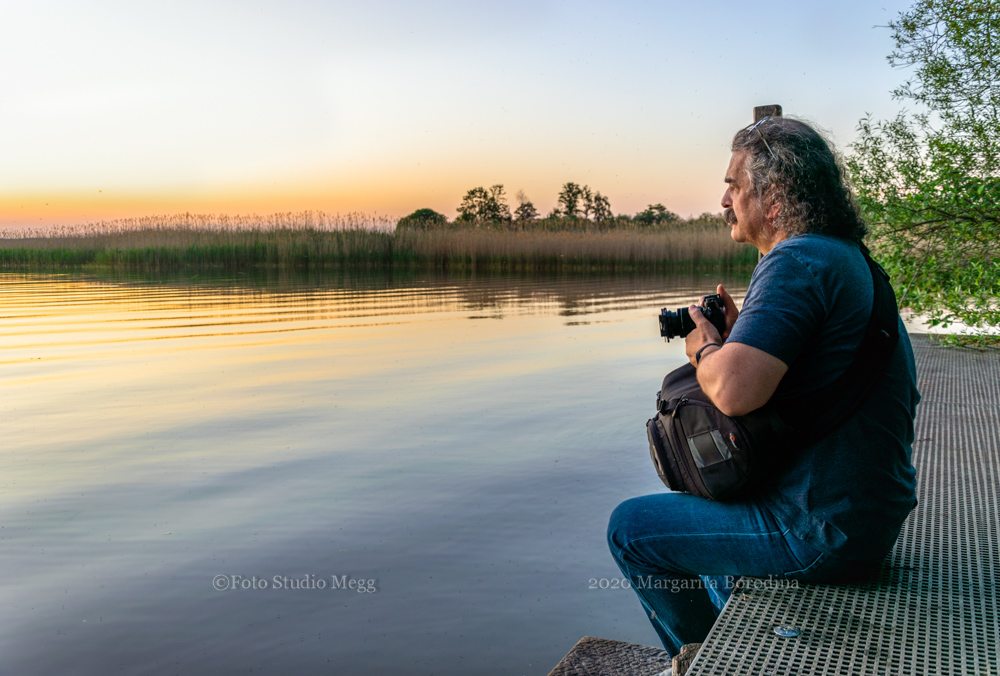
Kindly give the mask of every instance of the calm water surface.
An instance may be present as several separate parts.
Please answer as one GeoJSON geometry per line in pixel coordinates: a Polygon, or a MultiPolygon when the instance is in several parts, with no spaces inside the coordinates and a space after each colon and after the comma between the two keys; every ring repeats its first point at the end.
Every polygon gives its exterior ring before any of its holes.
{"type": "Polygon", "coordinates": [[[655,318],[661,307],[686,305],[724,280],[741,293],[747,280],[705,277],[647,278],[230,278],[114,279],[75,275],[0,275],[0,418],[3,432],[0,450],[0,674],[141,673],[545,674],[584,635],[658,644],[631,591],[592,589],[592,580],[620,577],[604,543],[607,517],[620,500],[663,489],[649,460],[644,427],[663,373],[683,362],[683,342],[659,340],[655,318]]]}

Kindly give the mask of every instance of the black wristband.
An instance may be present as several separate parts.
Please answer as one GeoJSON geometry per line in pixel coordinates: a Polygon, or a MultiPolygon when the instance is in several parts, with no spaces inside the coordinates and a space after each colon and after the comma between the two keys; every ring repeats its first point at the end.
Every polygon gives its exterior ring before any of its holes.
{"type": "Polygon", "coordinates": [[[700,358],[701,360],[702,353],[707,347],[714,346],[722,347],[722,345],[718,343],[713,342],[703,345],[695,354],[695,361],[697,366],[700,362],[700,358]]]}

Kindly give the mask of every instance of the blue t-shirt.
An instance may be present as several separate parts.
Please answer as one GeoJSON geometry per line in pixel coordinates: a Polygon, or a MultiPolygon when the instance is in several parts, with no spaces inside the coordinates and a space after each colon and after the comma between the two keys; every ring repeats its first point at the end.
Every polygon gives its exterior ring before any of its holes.
{"type": "MultiPolygon", "coordinates": [[[[888,366],[858,410],[823,439],[781,461],[780,468],[759,488],[758,496],[795,535],[819,550],[855,559],[881,558],[891,547],[904,520],[915,504],[915,472],[910,461],[914,415],[919,396],[911,344],[900,320],[900,340],[888,366]]],[[[872,276],[857,245],[848,240],[808,233],[781,241],[761,260],[753,274],[742,309],[728,340],[754,346],[783,361],[789,368],[774,394],[775,403],[820,389],[836,380],[849,366],[861,342],[871,314],[873,295],[872,276]]]]}

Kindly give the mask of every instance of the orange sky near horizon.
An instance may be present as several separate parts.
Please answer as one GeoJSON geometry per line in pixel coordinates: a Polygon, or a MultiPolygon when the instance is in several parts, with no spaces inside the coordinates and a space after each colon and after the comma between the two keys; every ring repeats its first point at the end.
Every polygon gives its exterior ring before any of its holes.
{"type": "MultiPolygon", "coordinates": [[[[172,191],[116,188],[91,190],[35,190],[12,194],[0,190],[0,228],[13,230],[61,225],[78,225],[110,220],[182,213],[244,215],[312,211],[331,213],[357,212],[399,218],[419,208],[433,208],[453,220],[465,191],[473,187],[503,183],[511,206],[516,206],[515,192],[522,189],[544,214],[556,205],[558,192],[566,180],[588,185],[610,197],[615,213],[636,213],[650,203],[668,203],[684,217],[722,210],[717,203],[724,190],[722,179],[725,165],[701,167],[699,171],[668,177],[670,167],[654,166],[625,183],[610,164],[605,170],[575,172],[540,162],[530,167],[499,167],[501,171],[481,170],[457,157],[458,171],[451,175],[444,166],[414,172],[407,167],[366,168],[353,175],[331,176],[318,180],[304,175],[296,180],[260,184],[226,185],[179,188],[172,191]],[[669,198],[678,185],[687,187],[686,193],[669,198]],[[548,179],[548,175],[570,174],[563,182],[548,179]],[[689,177],[693,174],[704,178],[699,185],[689,177]],[[533,180],[515,182],[519,174],[533,180]]],[[[724,143],[716,151],[716,165],[726,158],[724,143]]]]}

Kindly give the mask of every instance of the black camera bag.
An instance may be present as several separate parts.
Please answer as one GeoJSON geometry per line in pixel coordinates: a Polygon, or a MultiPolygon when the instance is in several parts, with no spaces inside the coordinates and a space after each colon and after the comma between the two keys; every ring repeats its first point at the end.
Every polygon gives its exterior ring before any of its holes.
{"type": "Polygon", "coordinates": [[[714,406],[698,385],[696,368],[689,363],[667,374],[657,395],[657,414],[646,423],[651,455],[660,478],[669,489],[720,501],[738,498],[748,487],[758,485],[783,457],[820,439],[848,418],[859,406],[885,368],[898,342],[898,311],[894,293],[884,270],[870,257],[868,249],[861,243],[861,250],[873,276],[874,294],[872,313],[860,348],[845,373],[827,387],[789,402],[770,403],[746,415],[729,417],[714,406]]]}

